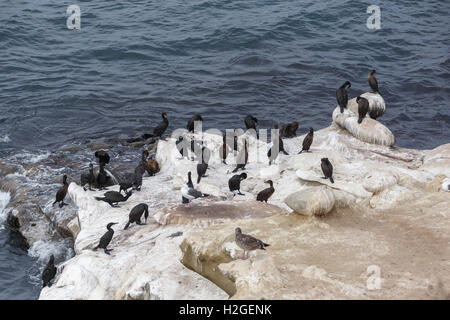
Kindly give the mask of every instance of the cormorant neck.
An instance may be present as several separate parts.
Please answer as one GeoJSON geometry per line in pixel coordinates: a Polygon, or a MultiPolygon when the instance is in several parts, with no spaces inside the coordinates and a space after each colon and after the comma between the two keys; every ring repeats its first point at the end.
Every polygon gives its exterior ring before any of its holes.
{"type": "Polygon", "coordinates": [[[191,176],[188,176],[188,184],[187,182],[188,187],[193,188],[193,184],[191,178],[191,176]]]}

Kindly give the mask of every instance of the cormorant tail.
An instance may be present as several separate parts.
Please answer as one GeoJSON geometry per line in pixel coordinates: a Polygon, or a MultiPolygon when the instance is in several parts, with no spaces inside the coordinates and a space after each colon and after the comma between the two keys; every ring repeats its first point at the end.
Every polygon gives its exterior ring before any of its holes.
{"type": "Polygon", "coordinates": [[[201,175],[199,175],[197,179],[197,184],[199,184],[201,179],[201,175]]]}
{"type": "Polygon", "coordinates": [[[94,198],[98,201],[101,201],[105,198],[103,197],[96,197],[94,198]]]}
{"type": "Polygon", "coordinates": [[[130,222],[127,222],[127,223],[124,228],[125,231],[129,226],[130,224],[130,222]]]}
{"type": "Polygon", "coordinates": [[[334,180],[333,177],[329,177],[329,178],[332,184],[333,182],[334,184],[334,180]]]}
{"type": "Polygon", "coordinates": [[[363,118],[360,117],[358,120],[358,124],[361,124],[363,119],[363,118]]]}

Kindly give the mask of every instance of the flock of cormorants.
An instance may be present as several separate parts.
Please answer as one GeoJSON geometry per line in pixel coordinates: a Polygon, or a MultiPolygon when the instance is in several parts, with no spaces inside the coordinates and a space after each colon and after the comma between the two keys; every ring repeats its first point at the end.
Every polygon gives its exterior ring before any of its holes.
{"type": "MultiPolygon", "coordinates": [[[[95,197],[96,200],[106,202],[113,207],[117,207],[119,202],[125,202],[132,194],[132,189],[139,191],[142,185],[142,176],[146,171],[151,176],[160,170],[158,163],[152,159],[148,160],[149,152],[144,150],[139,164],[135,169],[134,174],[130,180],[119,181],[119,191],[107,191],[103,197],[95,197]]],[[[104,189],[112,182],[104,167],[110,162],[110,157],[106,151],[101,150],[94,153],[99,163],[99,173],[95,176],[93,163],[89,167],[89,172],[81,175],[80,182],[86,192],[86,184],[89,190],[93,191],[92,186],[97,186],[99,191],[104,189]]],[[[209,149],[199,144],[194,139],[189,142],[186,137],[180,136],[176,142],[176,146],[182,157],[188,157],[186,146],[190,145],[192,153],[201,150],[196,156],[199,161],[197,165],[197,185],[205,177],[211,153],[209,149]]],[[[279,133],[279,147],[277,153],[273,146],[268,150],[269,166],[277,157],[279,152],[289,155],[284,149],[282,137],[287,138],[295,137],[299,125],[298,121],[283,125],[279,133]]],[[[249,235],[242,234],[240,227],[235,229],[235,240],[237,245],[244,250],[244,260],[250,250],[263,249],[269,245],[249,235]]],[[[196,190],[192,182],[191,172],[188,172],[188,182],[181,187],[182,203],[186,204],[195,198],[205,197],[209,195],[196,190]]],[[[141,203],[132,208],[129,214],[129,220],[123,229],[127,229],[132,222],[142,226],[141,219],[143,214],[146,223],[148,216],[148,204],[141,203]]],[[[167,114],[162,112],[162,122],[155,127],[152,134],[144,134],[140,137],[127,140],[130,142],[161,138],[169,124],[167,114]]],[[[336,90],[336,98],[342,114],[347,107],[348,101],[347,90],[351,87],[351,83],[347,81],[336,90]]],[[[106,232],[100,239],[94,250],[101,248],[107,254],[114,249],[107,249],[114,234],[112,227],[115,223],[108,223],[106,232]]],[[[233,141],[228,141],[223,133],[223,143],[219,151],[221,157],[224,164],[229,153],[237,150],[237,135],[233,136],[233,141]]],[[[47,286],[56,274],[56,268],[54,264],[54,257],[52,254],[42,274],[43,286],[47,286]]],[[[247,178],[246,172],[234,175],[228,181],[229,190],[234,194],[236,190],[238,195],[243,195],[240,190],[240,183],[247,178]]],[[[358,104],[358,122],[360,125],[369,111],[369,101],[359,95],[356,100],[358,104]]],[[[248,162],[248,148],[247,141],[245,138],[243,151],[237,157],[237,166],[232,172],[243,170],[248,162]]],[[[67,176],[63,175],[63,184],[57,192],[54,204],[59,203],[60,208],[67,204],[63,202],[68,190],[67,176]]],[[[329,179],[333,184],[333,167],[328,158],[321,158],[321,168],[325,179],[329,179]]],[[[257,194],[256,201],[267,202],[275,191],[272,180],[267,180],[270,187],[261,191],[257,194]]],[[[310,128],[302,143],[302,148],[298,153],[309,152],[314,138],[314,129],[310,128]]],[[[253,130],[259,138],[256,129],[259,121],[251,115],[247,115],[244,120],[247,130],[253,130]]],[[[374,92],[379,94],[378,83],[375,77],[376,71],[372,70],[368,76],[369,84],[374,92]]],[[[187,122],[187,132],[194,132],[194,125],[196,121],[203,121],[202,115],[193,115],[187,122]]],[[[379,115],[375,114],[368,114],[374,119],[379,115]]]]}

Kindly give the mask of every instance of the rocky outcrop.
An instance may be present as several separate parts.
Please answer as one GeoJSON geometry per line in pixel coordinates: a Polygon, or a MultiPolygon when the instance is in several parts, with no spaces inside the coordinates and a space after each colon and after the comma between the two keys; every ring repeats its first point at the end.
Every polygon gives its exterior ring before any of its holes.
{"type": "Polygon", "coordinates": [[[360,125],[358,122],[358,105],[355,98],[349,100],[347,107],[343,113],[340,112],[340,107],[336,107],[332,116],[333,120],[337,125],[346,130],[356,138],[364,142],[381,145],[392,146],[395,144],[395,138],[392,132],[388,128],[378,121],[373,119],[382,115],[385,110],[385,103],[383,98],[379,94],[369,93],[365,93],[360,96],[367,98],[369,102],[369,111],[360,125]]]}
{"type": "MultiPolygon", "coordinates": [[[[78,208],[77,217],[68,223],[67,228],[75,238],[75,257],[60,266],[54,286],[42,290],[40,299],[316,299],[445,298],[449,287],[448,256],[448,205],[450,193],[442,191],[439,182],[448,174],[447,155],[448,145],[429,151],[392,148],[389,143],[373,144],[354,136],[334,124],[316,132],[311,150],[298,155],[304,136],[284,140],[284,146],[289,155],[280,154],[272,165],[268,165],[267,151],[271,145],[262,140],[250,145],[251,155],[245,171],[249,177],[240,184],[244,196],[234,195],[228,190],[228,179],[234,174],[235,162],[232,152],[227,159],[227,165],[222,163],[219,154],[214,152],[222,143],[221,135],[205,133],[190,137],[205,143],[212,153],[207,174],[195,188],[210,195],[182,206],[180,189],[187,179],[187,172],[191,171],[196,182],[196,162],[181,157],[175,145],[175,137],[159,141],[155,158],[161,169],[155,176],[144,178],[142,189],[116,208],[95,200],[102,192],[83,191],[81,187],[73,183],[69,187],[69,195],[78,208]],[[234,231],[236,227],[270,244],[266,251],[259,250],[250,253],[250,259],[241,261],[242,250],[234,243],[234,231]],[[149,205],[150,215],[147,225],[122,230],[133,206],[143,202],[149,205]],[[93,251],[108,222],[118,222],[110,248],[114,249],[109,257],[102,251],[93,251]],[[257,193],[267,187],[266,179],[273,179],[275,191],[267,204],[255,201],[257,193]],[[320,163],[322,157],[329,158],[334,167],[334,183],[322,178],[320,163]]],[[[370,130],[366,132],[375,140],[379,132],[370,130]]]]}

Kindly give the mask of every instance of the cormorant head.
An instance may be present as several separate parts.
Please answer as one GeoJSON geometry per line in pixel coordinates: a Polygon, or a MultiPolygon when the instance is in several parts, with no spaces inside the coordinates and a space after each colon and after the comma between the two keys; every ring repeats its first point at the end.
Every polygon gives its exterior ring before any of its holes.
{"type": "Polygon", "coordinates": [[[194,116],[194,120],[197,121],[203,121],[202,116],[198,114],[197,114],[195,115],[194,116]]]}
{"type": "Polygon", "coordinates": [[[372,74],[372,76],[376,74],[376,70],[375,69],[371,71],[370,74],[371,76],[372,74]]]}
{"type": "Polygon", "coordinates": [[[240,174],[241,180],[244,179],[248,178],[247,177],[247,175],[245,172],[240,174]]]}
{"type": "Polygon", "coordinates": [[[350,81],[346,81],[344,85],[344,87],[350,88],[351,86],[351,85],[350,81]]]}
{"type": "Polygon", "coordinates": [[[54,264],[54,255],[52,254],[49,259],[49,263],[54,264]]]}
{"type": "Polygon", "coordinates": [[[238,235],[242,233],[241,229],[238,227],[235,229],[235,235],[238,235]]]}
{"type": "Polygon", "coordinates": [[[67,179],[67,175],[63,175],[63,183],[66,183],[67,179]]]}
{"type": "Polygon", "coordinates": [[[314,133],[314,129],[311,127],[310,126],[309,131],[310,133],[314,133]]]}
{"type": "Polygon", "coordinates": [[[98,157],[99,155],[99,151],[96,151],[94,154],[95,157],[98,157]]]}
{"type": "Polygon", "coordinates": [[[293,126],[298,128],[299,124],[300,123],[296,121],[292,123],[293,126]]]}
{"type": "Polygon", "coordinates": [[[163,119],[167,119],[167,115],[164,111],[161,115],[163,119]]]}
{"type": "Polygon", "coordinates": [[[127,197],[130,197],[132,194],[132,190],[129,190],[127,193],[127,197]]]}
{"type": "Polygon", "coordinates": [[[321,161],[323,162],[327,162],[328,160],[328,158],[322,158],[321,161]]]}
{"type": "Polygon", "coordinates": [[[359,102],[361,99],[361,98],[359,95],[356,99],[356,102],[359,103],[359,102]]]}
{"type": "Polygon", "coordinates": [[[268,180],[264,182],[270,184],[271,188],[273,185],[273,181],[272,180],[268,180]]]}
{"type": "Polygon", "coordinates": [[[147,159],[147,158],[149,154],[148,150],[143,150],[142,155],[142,159],[145,159],[143,160],[147,159]]]}
{"type": "Polygon", "coordinates": [[[119,223],[108,223],[107,228],[108,229],[109,229],[114,225],[119,223]]]}
{"type": "Polygon", "coordinates": [[[89,167],[92,171],[93,170],[93,166],[94,168],[93,163],[90,163],[89,167]]]}

